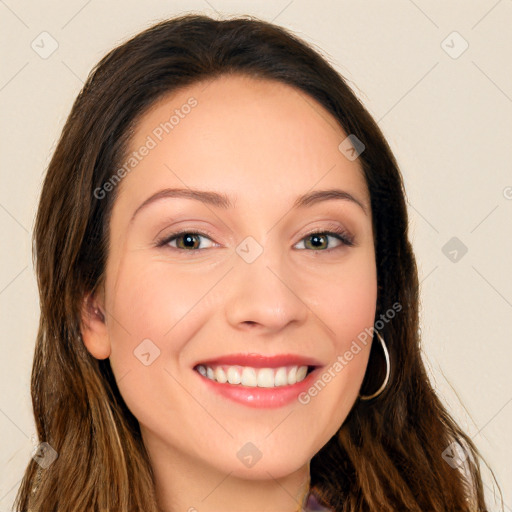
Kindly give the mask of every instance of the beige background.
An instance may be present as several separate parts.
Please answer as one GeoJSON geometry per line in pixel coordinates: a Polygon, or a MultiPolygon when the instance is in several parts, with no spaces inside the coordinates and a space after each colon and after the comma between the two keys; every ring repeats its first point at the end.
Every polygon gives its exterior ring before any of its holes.
{"type": "MultiPolygon", "coordinates": [[[[9,510],[35,441],[29,390],[31,361],[38,320],[38,295],[31,259],[31,234],[42,177],[70,107],[90,69],[110,48],[156,21],[191,10],[216,16],[252,14],[285,26],[316,45],[343,74],[380,124],[401,166],[408,195],[412,234],[422,280],[422,328],[425,357],[438,391],[492,466],[504,492],[505,510],[512,511],[512,342],[510,331],[512,316],[512,139],[512,0],[467,2],[411,0],[375,1],[318,1],[292,0],[266,1],[214,0],[101,2],[97,0],[46,1],[0,0],[1,40],[0,104],[2,111],[0,140],[1,168],[0,211],[1,253],[0,280],[1,331],[0,384],[0,512],[9,510]],[[53,38],[58,46],[55,52],[43,59],[31,45],[49,52],[53,38]],[[454,246],[444,247],[455,236],[454,246]],[[462,256],[461,243],[468,249],[462,256]]],[[[486,486],[492,486],[486,471],[486,486]]]]}

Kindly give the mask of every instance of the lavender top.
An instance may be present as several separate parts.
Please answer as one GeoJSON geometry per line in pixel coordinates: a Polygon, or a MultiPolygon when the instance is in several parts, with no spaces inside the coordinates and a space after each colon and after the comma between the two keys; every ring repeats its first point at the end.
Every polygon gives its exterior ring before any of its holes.
{"type": "Polygon", "coordinates": [[[313,492],[310,492],[307,502],[306,507],[306,511],[304,512],[335,512],[332,510],[324,507],[320,504],[315,495],[313,492]]]}

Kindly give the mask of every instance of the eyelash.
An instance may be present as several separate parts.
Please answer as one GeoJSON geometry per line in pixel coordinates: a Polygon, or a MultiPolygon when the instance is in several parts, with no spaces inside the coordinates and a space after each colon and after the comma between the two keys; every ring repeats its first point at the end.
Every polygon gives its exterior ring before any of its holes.
{"type": "Polygon", "coordinates": [[[329,252],[337,249],[343,246],[343,245],[351,247],[355,245],[354,241],[351,235],[341,227],[335,225],[325,229],[317,229],[310,232],[303,237],[301,241],[310,237],[317,234],[328,235],[333,237],[337,239],[341,242],[341,245],[330,249],[312,250],[314,252],[329,252]]]}
{"type": "MultiPolygon", "coordinates": [[[[317,234],[328,235],[335,237],[341,242],[341,245],[330,249],[309,250],[313,252],[330,252],[339,248],[344,245],[350,247],[355,245],[353,238],[344,229],[335,225],[333,226],[329,226],[328,229],[317,229],[305,235],[300,241],[317,234]]],[[[183,235],[198,235],[208,238],[212,241],[212,239],[215,235],[207,231],[182,230],[171,234],[155,242],[157,247],[163,247],[168,245],[172,241],[183,235]]],[[[169,246],[170,249],[186,252],[199,252],[208,248],[196,249],[183,249],[169,246]]]]}

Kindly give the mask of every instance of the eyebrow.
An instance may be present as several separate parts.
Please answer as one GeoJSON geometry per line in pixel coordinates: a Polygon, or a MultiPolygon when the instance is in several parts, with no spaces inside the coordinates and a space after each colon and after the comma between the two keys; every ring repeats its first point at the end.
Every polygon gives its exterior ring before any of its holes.
{"type": "MultiPolygon", "coordinates": [[[[177,198],[193,199],[214,207],[226,209],[233,208],[234,203],[226,194],[210,191],[205,191],[187,188],[166,188],[155,193],[146,199],[134,212],[129,223],[132,223],[138,213],[149,205],[162,199],[177,198]]],[[[350,193],[346,191],[338,189],[327,189],[310,192],[296,198],[292,208],[298,208],[309,207],[320,202],[328,200],[342,200],[351,202],[359,206],[363,211],[365,215],[368,215],[367,209],[363,202],[359,200],[350,193]]]]}

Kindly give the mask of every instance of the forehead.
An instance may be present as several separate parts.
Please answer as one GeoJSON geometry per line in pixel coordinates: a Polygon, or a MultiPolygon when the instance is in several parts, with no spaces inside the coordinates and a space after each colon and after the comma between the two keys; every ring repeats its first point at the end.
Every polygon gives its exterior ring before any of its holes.
{"type": "Polygon", "coordinates": [[[126,203],[139,203],[159,189],[176,186],[221,191],[235,198],[238,205],[242,203],[255,208],[276,207],[276,200],[283,204],[292,198],[318,188],[342,187],[355,194],[369,207],[369,197],[359,161],[347,159],[338,147],[347,136],[332,115],[315,100],[304,92],[281,82],[258,79],[240,75],[225,75],[212,80],[195,83],[161,98],[139,121],[129,146],[129,154],[138,153],[119,185],[119,201],[126,203]]]}

